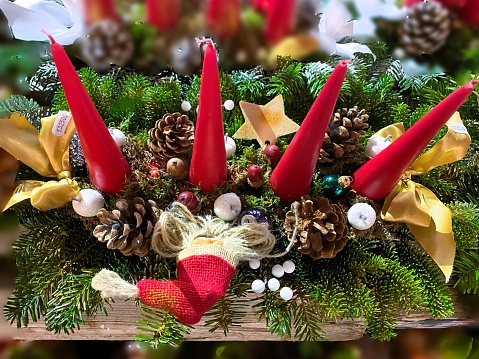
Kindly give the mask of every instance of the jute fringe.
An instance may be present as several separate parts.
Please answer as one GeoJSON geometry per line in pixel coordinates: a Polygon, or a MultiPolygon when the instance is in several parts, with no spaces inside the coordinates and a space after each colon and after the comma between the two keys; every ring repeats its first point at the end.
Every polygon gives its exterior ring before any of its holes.
{"type": "Polygon", "coordinates": [[[112,271],[106,269],[102,269],[99,273],[94,276],[91,284],[94,289],[100,291],[102,298],[127,299],[125,298],[137,298],[139,294],[138,288],[122,279],[118,274],[112,271]]]}

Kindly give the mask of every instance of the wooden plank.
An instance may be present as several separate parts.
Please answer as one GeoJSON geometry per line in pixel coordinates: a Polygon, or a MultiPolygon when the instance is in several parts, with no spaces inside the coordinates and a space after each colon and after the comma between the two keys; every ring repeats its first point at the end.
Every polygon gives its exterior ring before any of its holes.
{"type": "MultiPolygon", "coordinates": [[[[94,318],[87,318],[81,329],[72,334],[56,334],[46,331],[42,322],[32,323],[26,328],[18,329],[10,327],[0,323],[0,332],[8,331],[10,336],[17,339],[32,340],[133,340],[138,331],[136,327],[136,321],[139,317],[139,310],[134,301],[112,303],[112,308],[108,310],[109,316],[99,315],[94,318]]],[[[245,317],[241,327],[234,327],[226,338],[222,332],[210,333],[204,325],[204,321],[199,323],[186,338],[187,340],[200,341],[253,341],[257,340],[266,341],[277,341],[282,339],[266,331],[265,322],[258,322],[254,314],[250,313],[245,317]]],[[[457,293],[453,291],[456,308],[454,315],[450,318],[435,320],[423,312],[411,313],[400,318],[398,322],[398,329],[415,328],[441,328],[466,325],[474,322],[468,310],[462,305],[457,293]]],[[[325,323],[321,326],[328,341],[343,341],[359,339],[365,334],[366,325],[362,319],[355,320],[344,320],[337,323],[325,323]]],[[[292,340],[286,337],[281,340],[292,340]]]]}

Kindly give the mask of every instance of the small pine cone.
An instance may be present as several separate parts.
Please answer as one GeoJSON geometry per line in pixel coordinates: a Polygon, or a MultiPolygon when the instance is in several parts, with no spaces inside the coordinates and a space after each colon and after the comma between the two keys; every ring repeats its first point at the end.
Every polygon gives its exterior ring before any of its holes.
{"type": "Polygon", "coordinates": [[[91,25],[87,30],[88,36],[82,39],[81,46],[81,57],[88,65],[97,70],[108,70],[111,64],[122,66],[126,65],[133,54],[134,46],[133,40],[127,26],[118,21],[107,19],[91,25]]]}
{"type": "Polygon", "coordinates": [[[349,109],[349,110],[345,108],[337,110],[333,115],[327,129],[320,154],[319,162],[324,163],[329,163],[334,161],[334,159],[340,158],[349,153],[359,149],[360,145],[357,139],[366,132],[364,131],[369,127],[368,122],[369,114],[368,116],[363,108],[360,112],[357,106],[349,109]]]}
{"type": "Polygon", "coordinates": [[[450,33],[451,27],[451,17],[448,9],[438,2],[431,1],[414,4],[410,9],[405,20],[399,28],[399,35],[401,44],[410,52],[415,55],[420,55],[424,53],[431,54],[440,49],[445,43],[450,33]]]}
{"type": "Polygon", "coordinates": [[[134,254],[140,256],[145,256],[149,251],[151,247],[151,239],[154,227],[159,218],[161,211],[157,206],[155,202],[151,200],[147,202],[140,197],[136,197],[130,202],[124,199],[118,200],[114,210],[110,212],[104,208],[100,209],[97,215],[102,224],[95,227],[93,234],[100,242],[106,242],[109,249],[118,249],[125,255],[130,256],[134,254]]]}
{"type": "Polygon", "coordinates": [[[296,226],[295,206],[297,208],[298,220],[298,229],[297,234],[299,238],[295,241],[295,246],[300,253],[306,254],[315,259],[322,258],[332,258],[345,246],[349,232],[346,216],[339,205],[330,203],[328,199],[320,197],[312,198],[309,196],[303,196],[301,200],[293,203],[290,211],[286,215],[284,227],[289,236],[296,226]]]}
{"type": "Polygon", "coordinates": [[[174,157],[180,157],[190,151],[193,145],[194,137],[194,126],[193,122],[189,120],[188,116],[177,113],[165,114],[162,119],[157,121],[154,128],[150,129],[148,133],[149,137],[148,146],[151,151],[157,159],[159,161],[165,162],[174,157]]]}

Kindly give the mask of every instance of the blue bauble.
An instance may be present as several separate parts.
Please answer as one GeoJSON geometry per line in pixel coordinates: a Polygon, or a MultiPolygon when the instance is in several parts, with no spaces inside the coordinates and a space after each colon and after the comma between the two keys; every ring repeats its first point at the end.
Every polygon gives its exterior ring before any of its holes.
{"type": "Polygon", "coordinates": [[[323,191],[324,195],[333,197],[342,195],[345,191],[346,189],[341,186],[339,182],[339,180],[340,176],[335,174],[328,174],[322,179],[323,191]]]}

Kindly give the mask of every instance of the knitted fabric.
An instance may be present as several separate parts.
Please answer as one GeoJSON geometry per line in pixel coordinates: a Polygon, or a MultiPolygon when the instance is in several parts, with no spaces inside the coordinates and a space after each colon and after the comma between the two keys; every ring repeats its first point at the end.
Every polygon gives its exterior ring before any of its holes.
{"type": "Polygon", "coordinates": [[[139,296],[143,303],[152,307],[169,311],[185,324],[195,324],[199,322],[204,313],[214,305],[226,292],[231,280],[236,273],[237,259],[219,245],[211,244],[207,245],[193,245],[181,253],[177,266],[177,280],[160,281],[145,279],[138,282],[139,296]]]}

